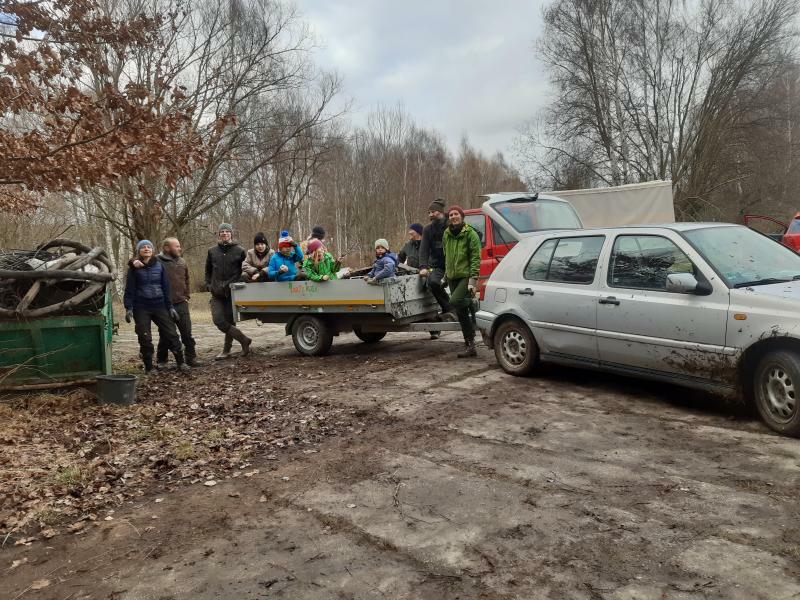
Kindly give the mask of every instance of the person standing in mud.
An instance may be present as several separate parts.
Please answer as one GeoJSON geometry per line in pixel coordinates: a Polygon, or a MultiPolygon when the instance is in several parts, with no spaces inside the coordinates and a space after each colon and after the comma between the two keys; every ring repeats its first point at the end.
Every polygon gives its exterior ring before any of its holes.
{"type": "Polygon", "coordinates": [[[175,322],[179,320],[179,315],[172,306],[169,280],[162,262],[156,258],[153,244],[148,240],[142,240],[137,243],[135,256],[129,263],[123,301],[126,312],[125,319],[127,323],[134,322],[145,372],[150,372],[153,368],[154,347],[152,341],[152,322],[158,327],[160,338],[173,353],[179,370],[185,369],[182,347],[176,328],[175,322]],[[141,267],[134,266],[134,262],[139,262],[141,267]]]}
{"type": "Polygon", "coordinates": [[[233,241],[233,230],[231,224],[223,223],[218,228],[218,243],[208,251],[205,269],[205,284],[207,289],[211,294],[210,304],[213,322],[218,329],[225,334],[223,351],[214,358],[218,360],[230,358],[234,339],[241,344],[243,357],[248,355],[252,340],[234,325],[234,319],[230,285],[240,278],[242,271],[242,264],[245,260],[246,256],[244,249],[237,243],[233,241]]]}
{"type": "Polygon", "coordinates": [[[479,274],[481,258],[481,242],[475,230],[464,221],[464,209],[457,205],[449,207],[448,214],[449,224],[443,235],[443,242],[445,258],[445,273],[450,289],[450,304],[456,310],[464,338],[466,350],[458,354],[458,358],[466,358],[478,356],[475,345],[475,327],[471,313],[471,309],[477,286],[477,278],[479,274]]]}
{"type": "MultiPolygon", "coordinates": [[[[443,237],[447,224],[447,219],[444,213],[445,207],[445,201],[439,198],[432,202],[429,207],[430,224],[424,227],[422,234],[419,251],[419,275],[427,279],[428,286],[440,306],[442,314],[448,312],[450,308],[448,295],[443,282],[445,274],[445,259],[443,247],[443,237]]],[[[439,332],[433,331],[429,334],[432,340],[439,338],[439,332]]]]}

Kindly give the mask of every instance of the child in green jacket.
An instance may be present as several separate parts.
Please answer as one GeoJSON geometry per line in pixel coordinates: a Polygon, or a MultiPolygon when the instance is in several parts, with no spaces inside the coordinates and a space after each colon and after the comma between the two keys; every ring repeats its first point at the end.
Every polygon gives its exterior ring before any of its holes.
{"type": "Polygon", "coordinates": [[[308,252],[307,256],[303,264],[303,268],[309,280],[316,281],[327,281],[337,279],[338,264],[330,253],[326,251],[322,242],[318,239],[312,239],[307,246],[308,252]]]}

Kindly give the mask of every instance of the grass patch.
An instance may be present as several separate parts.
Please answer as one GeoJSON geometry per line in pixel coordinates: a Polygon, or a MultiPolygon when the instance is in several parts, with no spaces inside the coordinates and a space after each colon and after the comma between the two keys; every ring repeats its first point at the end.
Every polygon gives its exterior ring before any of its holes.
{"type": "Polygon", "coordinates": [[[68,466],[59,470],[56,474],[55,479],[57,483],[71,487],[83,484],[87,477],[87,474],[78,466],[68,466]]]}

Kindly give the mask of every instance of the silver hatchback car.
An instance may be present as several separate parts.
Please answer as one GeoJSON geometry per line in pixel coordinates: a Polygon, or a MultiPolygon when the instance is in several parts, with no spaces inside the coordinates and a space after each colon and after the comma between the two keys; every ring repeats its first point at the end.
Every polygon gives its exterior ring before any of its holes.
{"type": "Polygon", "coordinates": [[[657,227],[651,226],[545,232],[523,239],[494,270],[476,318],[486,344],[494,349],[499,365],[514,376],[532,373],[541,361],[598,369],[730,393],[737,393],[754,403],[766,424],[779,433],[800,437],[800,255],[757,232],[739,225],[687,223],[657,227]]]}

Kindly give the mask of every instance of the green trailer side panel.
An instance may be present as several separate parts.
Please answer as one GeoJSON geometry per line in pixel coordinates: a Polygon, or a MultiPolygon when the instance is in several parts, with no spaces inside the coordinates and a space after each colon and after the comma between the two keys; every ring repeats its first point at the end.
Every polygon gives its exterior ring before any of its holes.
{"type": "Polygon", "coordinates": [[[89,316],[67,316],[15,321],[0,321],[0,386],[47,383],[57,381],[67,382],[92,378],[98,374],[111,374],[111,335],[113,323],[108,317],[111,309],[107,307],[101,314],[89,316]]]}

